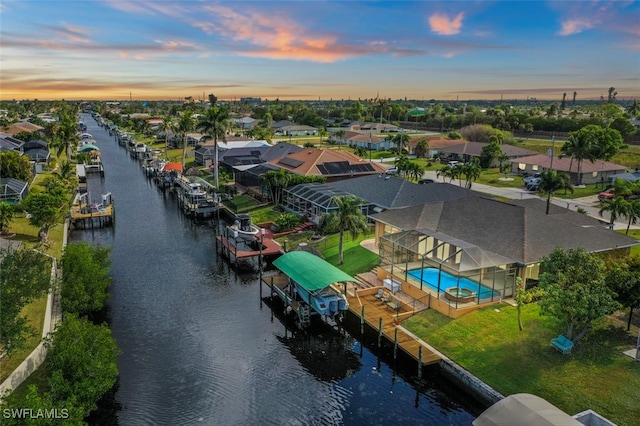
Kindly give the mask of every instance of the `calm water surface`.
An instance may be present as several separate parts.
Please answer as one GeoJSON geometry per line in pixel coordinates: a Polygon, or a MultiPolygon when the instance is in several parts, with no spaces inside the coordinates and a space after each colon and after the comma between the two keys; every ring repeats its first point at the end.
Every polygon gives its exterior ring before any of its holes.
{"type": "Polygon", "coordinates": [[[88,115],[83,116],[101,151],[105,168],[105,179],[93,178],[88,186],[93,200],[109,190],[115,196],[116,226],[110,229],[73,231],[71,240],[85,240],[113,247],[111,271],[113,282],[109,301],[111,329],[122,352],[119,361],[120,380],[116,398],[123,408],[117,413],[120,425],[166,424],[171,425],[205,424],[210,425],[469,425],[480,409],[467,396],[438,377],[438,369],[426,369],[424,380],[417,381],[412,363],[399,359],[394,370],[390,365],[394,363],[389,350],[379,350],[360,336],[358,326],[340,330],[319,324],[308,332],[293,332],[277,315],[281,307],[272,310],[256,276],[236,274],[224,261],[217,259],[212,223],[196,224],[182,215],[172,194],[159,191],[145,176],[137,161],[88,115]]]}

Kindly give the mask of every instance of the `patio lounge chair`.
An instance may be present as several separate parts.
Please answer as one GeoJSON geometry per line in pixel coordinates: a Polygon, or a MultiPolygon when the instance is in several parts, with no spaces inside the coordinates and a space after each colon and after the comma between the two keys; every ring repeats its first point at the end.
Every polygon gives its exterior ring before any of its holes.
{"type": "Polygon", "coordinates": [[[382,298],[384,291],[381,287],[380,290],[379,288],[377,294],[375,294],[375,298],[380,299],[382,298]]]}
{"type": "Polygon", "coordinates": [[[387,291],[389,292],[385,292],[380,299],[382,301],[380,302],[386,303],[388,302],[391,296],[391,292],[387,291]]]}

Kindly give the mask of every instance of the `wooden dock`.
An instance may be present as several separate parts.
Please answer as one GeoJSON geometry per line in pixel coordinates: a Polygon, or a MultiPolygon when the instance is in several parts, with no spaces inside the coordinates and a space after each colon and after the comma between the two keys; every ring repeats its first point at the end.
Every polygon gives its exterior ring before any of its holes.
{"type": "Polygon", "coordinates": [[[82,207],[78,204],[72,205],[70,214],[71,224],[77,228],[87,229],[88,228],[113,226],[114,221],[115,211],[113,203],[102,209],[95,210],[92,208],[87,212],[87,206],[82,207]]]}
{"type": "Polygon", "coordinates": [[[415,360],[423,365],[436,364],[442,358],[428,346],[414,337],[400,325],[401,320],[410,317],[417,312],[414,307],[404,301],[398,295],[392,295],[388,301],[384,302],[375,297],[380,287],[355,290],[355,294],[348,293],[349,311],[361,320],[361,324],[366,324],[383,336],[395,346],[401,349],[415,360]]]}

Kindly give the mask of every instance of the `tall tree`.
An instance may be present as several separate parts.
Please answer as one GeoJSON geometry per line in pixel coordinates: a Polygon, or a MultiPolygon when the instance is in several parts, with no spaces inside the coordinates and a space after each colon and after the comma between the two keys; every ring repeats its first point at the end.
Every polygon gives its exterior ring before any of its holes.
{"type": "Polygon", "coordinates": [[[8,232],[9,226],[13,219],[15,210],[13,205],[3,201],[0,201],[0,235],[3,235],[8,232]]]}
{"type": "Polygon", "coordinates": [[[391,138],[391,141],[396,144],[398,154],[402,154],[402,153],[404,149],[408,149],[408,143],[410,139],[409,135],[404,132],[399,132],[391,138]]]}
{"type": "Polygon", "coordinates": [[[182,142],[182,146],[183,150],[182,155],[182,164],[184,170],[186,161],[186,154],[188,142],[188,133],[194,129],[195,123],[192,112],[188,107],[179,117],[177,123],[177,130],[179,135],[182,142]]]}
{"type": "Polygon", "coordinates": [[[219,188],[219,167],[218,144],[218,140],[226,140],[227,121],[229,117],[228,108],[216,105],[217,99],[213,94],[209,94],[209,98],[211,106],[200,119],[197,126],[199,130],[203,133],[203,140],[214,140],[214,179],[216,188],[219,188]]]}
{"type": "Polygon", "coordinates": [[[339,243],[338,247],[339,253],[339,258],[338,263],[343,265],[343,255],[344,233],[348,231],[355,240],[360,232],[366,232],[368,229],[367,219],[361,210],[361,205],[365,202],[358,197],[351,195],[339,197],[333,197],[332,201],[337,206],[337,210],[323,216],[321,220],[321,228],[335,230],[339,233],[339,243]]]}
{"type": "Polygon", "coordinates": [[[576,160],[578,165],[577,173],[578,177],[577,184],[582,186],[582,179],[581,166],[583,161],[586,160],[593,162],[597,159],[597,149],[596,149],[598,142],[596,133],[587,128],[592,126],[587,126],[577,131],[571,132],[568,139],[563,145],[561,149],[561,152],[576,160]]]}
{"type": "Polygon", "coordinates": [[[634,309],[640,308],[640,256],[629,256],[613,263],[607,273],[606,280],[608,284],[617,294],[616,300],[624,306],[629,308],[629,314],[627,326],[627,330],[630,330],[634,309]]]}
{"type": "Polygon", "coordinates": [[[545,257],[541,263],[543,272],[540,277],[539,284],[544,293],[539,302],[543,314],[551,315],[563,321],[567,327],[565,335],[570,341],[577,342],[590,330],[593,322],[615,311],[620,306],[615,300],[615,293],[606,283],[604,262],[598,257],[580,248],[567,250],[556,248],[551,254],[545,257]]]}
{"type": "Polygon", "coordinates": [[[568,175],[564,173],[558,173],[554,170],[546,170],[541,173],[541,178],[538,187],[538,192],[541,194],[546,196],[546,214],[549,214],[552,195],[557,191],[563,189],[568,190],[573,193],[573,187],[570,183],[570,179],[568,175]]]}
{"type": "Polygon", "coordinates": [[[602,217],[604,212],[609,212],[610,218],[610,227],[613,229],[615,221],[620,217],[628,214],[630,206],[629,202],[622,197],[618,196],[609,199],[605,199],[602,203],[601,207],[598,214],[602,217]]]}
{"type": "Polygon", "coordinates": [[[31,333],[36,333],[29,326],[22,312],[22,308],[35,299],[44,295],[50,287],[51,265],[50,259],[37,251],[23,248],[17,250],[5,250],[0,270],[0,331],[0,353],[4,351],[9,353],[24,346],[26,336],[31,333]]]}
{"type": "Polygon", "coordinates": [[[280,169],[276,170],[271,170],[265,173],[260,176],[260,183],[262,188],[267,188],[271,195],[273,203],[277,207],[281,204],[283,189],[287,187],[292,180],[292,174],[284,169],[280,169]]]}
{"type": "Polygon", "coordinates": [[[65,405],[70,402],[77,407],[82,407],[82,416],[85,417],[96,408],[98,400],[115,385],[118,376],[117,359],[120,352],[113,337],[107,325],[95,325],[83,318],[78,318],[74,315],[67,315],[64,321],[60,323],[52,337],[48,342],[49,350],[47,357],[47,366],[50,376],[47,382],[49,394],[53,401],[65,405]]]}
{"type": "Polygon", "coordinates": [[[422,158],[426,157],[426,156],[428,152],[429,144],[428,139],[423,139],[418,142],[417,143],[415,149],[415,153],[417,157],[422,158]]]}
{"type": "Polygon", "coordinates": [[[20,154],[17,150],[0,151],[0,177],[5,178],[13,178],[27,183],[31,182],[32,177],[31,166],[28,157],[20,154]]]}
{"type": "Polygon", "coordinates": [[[44,244],[48,244],[48,234],[51,227],[54,226],[61,212],[60,200],[53,195],[46,193],[39,193],[31,192],[22,203],[24,210],[30,213],[29,222],[40,229],[39,236],[39,241],[44,244]]]}
{"type": "Polygon", "coordinates": [[[72,313],[81,316],[89,316],[102,309],[108,296],[108,289],[111,283],[111,277],[109,276],[110,254],[111,248],[92,246],[85,242],[77,242],[67,245],[62,256],[62,308],[65,313],[72,313]]]}

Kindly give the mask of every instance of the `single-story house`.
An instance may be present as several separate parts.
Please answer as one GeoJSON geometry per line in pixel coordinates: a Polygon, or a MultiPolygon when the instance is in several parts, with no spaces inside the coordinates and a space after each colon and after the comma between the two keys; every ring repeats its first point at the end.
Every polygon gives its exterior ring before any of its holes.
{"type": "Polygon", "coordinates": [[[221,168],[226,170],[232,174],[235,166],[260,164],[264,162],[261,157],[269,148],[264,146],[262,147],[252,147],[234,148],[222,151],[219,155],[219,164],[221,168]]]}
{"type": "Polygon", "coordinates": [[[11,125],[7,128],[2,131],[7,135],[12,136],[18,133],[23,132],[39,132],[44,135],[44,128],[41,126],[35,124],[28,121],[20,121],[22,122],[15,123],[11,125]]]}
{"type": "Polygon", "coordinates": [[[616,179],[621,179],[630,182],[636,182],[640,181],[640,173],[637,169],[633,172],[631,172],[613,175],[611,178],[611,182],[609,183],[613,184],[616,179]]]}
{"type": "Polygon", "coordinates": [[[13,204],[19,202],[27,196],[28,190],[28,183],[23,181],[12,178],[0,178],[0,201],[4,201],[13,204]]]}
{"type": "Polygon", "coordinates": [[[365,161],[348,151],[311,148],[307,148],[288,155],[282,158],[270,161],[271,164],[295,174],[306,176],[322,176],[326,178],[328,182],[356,177],[360,176],[381,174],[386,172],[386,168],[378,163],[365,161]]]}
{"type": "MultiPolygon", "coordinates": [[[[442,147],[439,152],[450,158],[465,162],[469,162],[474,158],[480,158],[483,148],[490,144],[486,143],[462,141],[458,141],[459,143],[446,147],[442,147]]],[[[501,144],[500,146],[505,156],[511,160],[512,159],[536,155],[538,154],[534,151],[507,144],[501,144]]],[[[494,160],[494,166],[498,165],[497,160],[494,160]]]]}
{"type": "Polygon", "coordinates": [[[374,151],[382,151],[390,149],[392,146],[396,146],[385,136],[380,136],[353,132],[354,134],[350,136],[346,139],[346,144],[350,147],[354,148],[359,147],[374,151]]]}
{"type": "Polygon", "coordinates": [[[306,125],[297,125],[293,124],[293,125],[284,126],[277,129],[276,132],[277,135],[295,136],[318,135],[318,129],[314,127],[306,125]]]}
{"type": "Polygon", "coordinates": [[[241,117],[243,118],[233,119],[229,120],[234,123],[236,125],[241,129],[253,129],[259,122],[259,120],[257,120],[251,117],[241,117]]]}
{"type": "Polygon", "coordinates": [[[516,277],[521,277],[528,286],[537,283],[540,273],[540,261],[557,247],[565,249],[582,248],[588,252],[605,252],[628,253],[630,248],[639,244],[638,240],[605,228],[595,219],[592,224],[585,223],[584,215],[571,211],[546,215],[543,207],[544,201],[536,200],[538,207],[476,196],[433,202],[374,214],[369,217],[375,222],[375,234],[380,256],[379,277],[393,277],[412,289],[430,294],[430,306],[447,315],[460,315],[458,308],[471,309],[480,304],[497,301],[514,296],[516,277]]]}
{"type": "Polygon", "coordinates": [[[21,140],[5,134],[0,134],[0,151],[11,150],[17,151],[21,153],[23,152],[23,146],[25,142],[21,140]]]}
{"type": "Polygon", "coordinates": [[[597,160],[593,162],[586,160],[581,161],[580,169],[581,179],[579,179],[578,172],[578,161],[569,157],[554,157],[551,165],[552,158],[544,154],[539,154],[530,156],[518,158],[511,160],[512,168],[512,172],[520,174],[527,173],[531,174],[551,169],[561,172],[567,173],[570,177],[571,183],[575,185],[580,181],[584,184],[604,183],[609,182],[618,175],[626,172],[626,167],[624,166],[602,160],[597,160]]]}
{"type": "Polygon", "coordinates": [[[379,174],[321,184],[317,183],[300,184],[284,190],[283,205],[287,210],[301,216],[305,215],[316,224],[322,215],[338,208],[331,199],[333,196],[352,195],[359,197],[364,201],[360,209],[367,215],[390,209],[396,209],[436,201],[441,201],[471,196],[480,194],[456,185],[446,184],[420,185],[406,180],[387,175],[379,174]]]}

